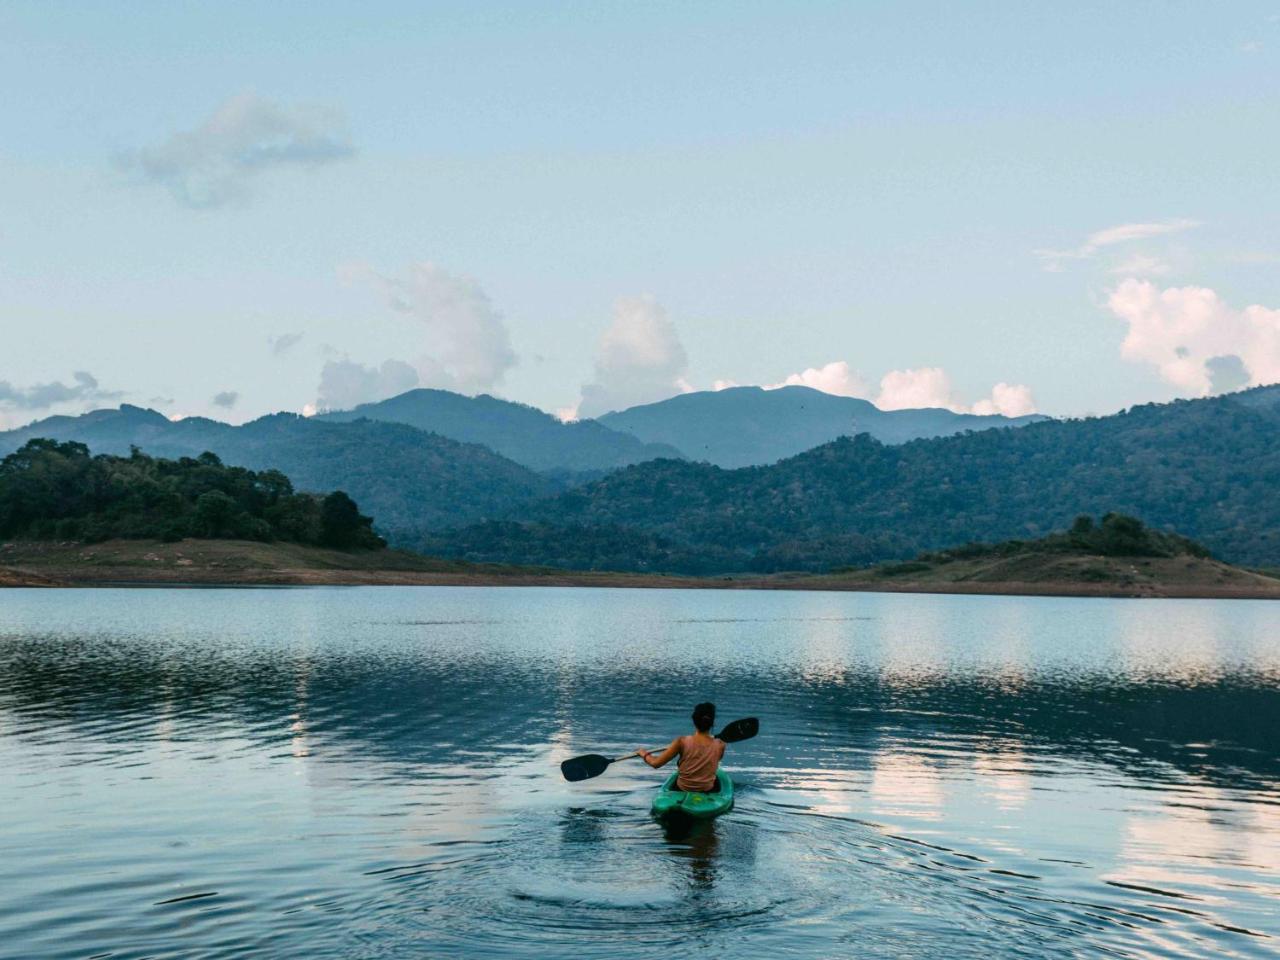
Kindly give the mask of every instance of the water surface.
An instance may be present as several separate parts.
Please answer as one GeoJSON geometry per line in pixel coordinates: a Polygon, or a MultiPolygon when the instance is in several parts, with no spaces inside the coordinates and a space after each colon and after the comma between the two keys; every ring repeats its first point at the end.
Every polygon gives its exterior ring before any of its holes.
{"type": "Polygon", "coordinates": [[[327,588],[298,590],[4,590],[0,603],[0,957],[89,958],[536,956],[670,957],[678,947],[798,957],[1276,956],[1280,943],[1280,606],[1258,601],[1143,601],[803,593],[516,588],[327,588]],[[731,815],[695,831],[668,831],[647,817],[658,774],[632,760],[585,784],[564,784],[555,766],[569,755],[657,746],[686,729],[691,704],[713,698],[724,720],[759,715],[762,736],[728,750],[739,802],[731,815]]]}

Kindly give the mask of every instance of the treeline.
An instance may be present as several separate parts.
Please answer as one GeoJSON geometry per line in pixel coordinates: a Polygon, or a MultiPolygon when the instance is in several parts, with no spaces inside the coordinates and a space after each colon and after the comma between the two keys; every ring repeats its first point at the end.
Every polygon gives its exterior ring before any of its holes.
{"type": "Polygon", "coordinates": [[[177,540],[189,537],[282,541],[344,549],[385,547],[385,542],[373,531],[371,518],[361,515],[355,502],[341,490],[323,496],[295,492],[289,478],[277,470],[255,471],[226,465],[213,453],[173,460],[153,458],[134,448],[129,456],[92,455],[85,444],[35,438],[0,462],[0,537],[97,541],[115,538],[177,540]]]}

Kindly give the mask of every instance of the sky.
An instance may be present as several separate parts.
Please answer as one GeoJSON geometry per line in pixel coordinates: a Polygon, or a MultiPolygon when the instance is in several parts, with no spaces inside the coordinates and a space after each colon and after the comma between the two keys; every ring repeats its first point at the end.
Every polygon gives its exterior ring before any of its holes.
{"type": "Polygon", "coordinates": [[[346,407],[421,386],[490,393],[573,418],[723,385],[801,383],[894,406],[1077,416],[1280,380],[1280,3],[544,3],[0,3],[0,426],[125,402],[239,423],[268,412],[346,407]]]}

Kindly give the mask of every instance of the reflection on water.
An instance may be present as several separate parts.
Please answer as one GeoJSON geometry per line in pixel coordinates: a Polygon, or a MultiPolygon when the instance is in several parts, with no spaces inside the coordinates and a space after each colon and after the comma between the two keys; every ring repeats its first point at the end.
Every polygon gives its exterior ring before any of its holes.
{"type": "Polygon", "coordinates": [[[676,947],[820,957],[1272,956],[1280,938],[1280,613],[1269,603],[531,589],[366,588],[281,591],[8,591],[0,594],[0,881],[0,952],[17,957],[669,956],[676,947]],[[736,811],[718,821],[677,829],[653,823],[646,812],[660,775],[639,764],[617,764],[599,779],[569,786],[556,773],[558,761],[580,752],[624,753],[683,733],[690,705],[712,698],[725,718],[759,715],[763,734],[727,755],[739,789],[736,811]]]}

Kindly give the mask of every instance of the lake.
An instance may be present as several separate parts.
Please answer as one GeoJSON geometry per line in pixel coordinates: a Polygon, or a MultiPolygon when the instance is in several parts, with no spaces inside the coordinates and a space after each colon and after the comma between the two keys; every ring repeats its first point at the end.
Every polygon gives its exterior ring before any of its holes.
{"type": "Polygon", "coordinates": [[[0,956],[19,958],[671,957],[690,948],[743,957],[1274,957],[1280,944],[1280,606],[1264,601],[1171,601],[763,592],[525,588],[322,588],[243,590],[7,590],[0,602],[0,956]],[[761,735],[728,748],[725,764],[739,786],[735,811],[695,830],[664,828],[647,814],[661,775],[633,759],[586,783],[565,784],[556,765],[573,754],[653,748],[688,730],[691,705],[716,700],[722,721],[758,715],[761,735]]]}

